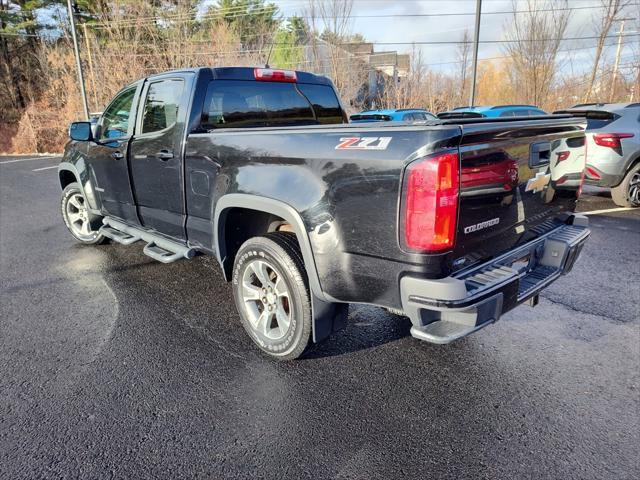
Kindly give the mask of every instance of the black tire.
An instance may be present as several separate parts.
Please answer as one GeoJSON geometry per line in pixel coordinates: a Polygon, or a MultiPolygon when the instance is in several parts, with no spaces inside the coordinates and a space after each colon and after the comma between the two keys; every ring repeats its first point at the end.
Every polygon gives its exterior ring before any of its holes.
{"type": "Polygon", "coordinates": [[[235,256],[232,282],[235,302],[243,326],[253,341],[261,350],[272,358],[280,360],[292,360],[301,356],[309,344],[312,330],[312,321],[311,300],[306,272],[299,247],[294,233],[289,232],[275,232],[247,240],[241,247],[235,256]],[[263,267],[268,282],[261,281],[256,272],[263,267]],[[256,288],[261,298],[255,300],[256,288]],[[273,292],[266,290],[273,286],[273,292]],[[280,295],[286,289],[286,295],[280,295]]]}
{"type": "Polygon", "coordinates": [[[65,225],[73,237],[79,242],[83,244],[90,245],[100,244],[106,242],[107,238],[100,234],[96,230],[92,230],[90,224],[99,222],[100,218],[89,213],[85,206],[86,201],[78,184],[74,182],[69,184],[63,191],[61,197],[61,212],[65,225]],[[84,221],[80,220],[75,224],[73,214],[81,215],[84,221]],[[86,234],[83,229],[78,227],[79,222],[84,226],[86,221],[86,234]],[[80,204],[82,208],[75,206],[80,204]]]}
{"type": "Polygon", "coordinates": [[[612,188],[611,191],[612,199],[616,205],[623,207],[640,207],[640,161],[633,166],[625,176],[622,182],[617,186],[612,188]]]}

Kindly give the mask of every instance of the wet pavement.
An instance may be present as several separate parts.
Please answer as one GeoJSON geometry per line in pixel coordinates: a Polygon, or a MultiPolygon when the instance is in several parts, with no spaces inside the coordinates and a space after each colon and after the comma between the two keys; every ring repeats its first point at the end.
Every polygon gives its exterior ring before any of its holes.
{"type": "MultiPolygon", "coordinates": [[[[60,219],[55,158],[0,157],[0,478],[284,478],[291,479],[488,478],[619,479],[640,477],[640,409],[639,378],[640,356],[640,211],[617,211],[592,214],[592,236],[574,270],[545,290],[537,308],[522,306],[476,334],[448,346],[425,344],[409,336],[410,321],[370,306],[351,306],[348,328],[313,349],[304,360],[277,364],[263,357],[252,345],[237,317],[229,286],[223,281],[215,261],[205,256],[164,266],[143,255],[141,245],[84,247],[75,243],[60,219]]],[[[589,188],[579,207],[585,212],[616,208],[606,193],[589,188]]]]}

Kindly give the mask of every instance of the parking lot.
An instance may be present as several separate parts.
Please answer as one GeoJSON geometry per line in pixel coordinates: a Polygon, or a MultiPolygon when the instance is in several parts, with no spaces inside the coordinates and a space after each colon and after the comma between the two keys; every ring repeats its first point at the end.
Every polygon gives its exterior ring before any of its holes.
{"type": "Polygon", "coordinates": [[[522,306],[476,334],[446,347],[424,343],[409,337],[409,320],[370,306],[351,306],[348,328],[313,349],[304,360],[277,364],[260,355],[241,327],[229,289],[214,259],[204,257],[163,265],[143,255],[141,245],[82,247],[71,238],[60,218],[56,157],[0,157],[0,258],[1,262],[0,379],[0,478],[281,478],[294,479],[481,478],[628,479],[640,477],[640,395],[639,391],[640,341],[640,210],[617,209],[603,190],[587,189],[579,209],[591,213],[592,236],[574,270],[544,291],[536,308],[522,306]]]}

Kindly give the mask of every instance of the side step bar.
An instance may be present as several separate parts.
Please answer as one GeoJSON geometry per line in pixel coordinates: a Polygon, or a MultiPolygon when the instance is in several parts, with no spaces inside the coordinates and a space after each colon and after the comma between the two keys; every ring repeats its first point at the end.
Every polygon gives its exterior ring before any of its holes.
{"type": "Polygon", "coordinates": [[[111,227],[105,225],[98,230],[102,235],[118,243],[125,245],[130,245],[142,239],[140,236],[134,236],[111,227]]]}
{"type": "Polygon", "coordinates": [[[189,259],[194,257],[196,253],[195,249],[171,240],[154,233],[138,228],[127,225],[119,221],[106,216],[103,220],[103,225],[99,230],[102,235],[118,243],[125,245],[130,245],[138,241],[142,240],[148,243],[143,250],[144,254],[154,259],[163,263],[170,263],[183,258],[189,259]]]}

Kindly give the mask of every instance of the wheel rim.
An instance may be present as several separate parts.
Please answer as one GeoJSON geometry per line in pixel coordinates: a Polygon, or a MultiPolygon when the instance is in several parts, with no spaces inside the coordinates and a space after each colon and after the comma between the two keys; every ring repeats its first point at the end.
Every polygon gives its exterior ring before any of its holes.
{"type": "Polygon", "coordinates": [[[640,204],[640,172],[636,172],[632,177],[629,184],[629,201],[635,205],[640,204]]]}
{"type": "Polygon", "coordinates": [[[272,340],[282,339],[288,333],[291,323],[291,304],[289,291],[282,275],[267,261],[255,259],[248,264],[243,274],[242,285],[242,294],[244,307],[252,329],[257,333],[272,340]]]}
{"type": "Polygon", "coordinates": [[[91,230],[89,218],[89,213],[83,196],[79,193],[73,193],[68,199],[66,204],[65,211],[69,226],[72,231],[76,236],[84,238],[91,238],[96,236],[98,232],[91,230]]]}

